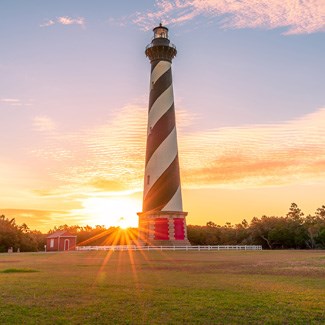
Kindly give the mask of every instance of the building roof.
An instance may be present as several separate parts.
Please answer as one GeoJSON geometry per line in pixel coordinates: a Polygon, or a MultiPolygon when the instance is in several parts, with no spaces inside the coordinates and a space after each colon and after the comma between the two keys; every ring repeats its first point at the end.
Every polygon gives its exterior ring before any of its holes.
{"type": "Polygon", "coordinates": [[[64,231],[57,231],[53,233],[48,235],[47,238],[51,238],[66,237],[78,237],[75,235],[73,235],[67,231],[63,230],[64,231]]]}

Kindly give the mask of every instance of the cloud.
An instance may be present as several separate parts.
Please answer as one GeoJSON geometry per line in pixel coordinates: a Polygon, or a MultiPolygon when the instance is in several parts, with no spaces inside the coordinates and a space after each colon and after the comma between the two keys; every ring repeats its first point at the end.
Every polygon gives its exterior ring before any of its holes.
{"type": "Polygon", "coordinates": [[[91,186],[92,186],[97,189],[102,191],[111,192],[123,191],[127,190],[127,189],[124,184],[115,180],[112,180],[104,178],[97,178],[95,179],[88,184],[91,186]]]}
{"type": "Polygon", "coordinates": [[[56,129],[56,126],[53,120],[50,118],[46,116],[36,116],[35,118],[34,116],[33,123],[34,129],[39,131],[44,132],[52,131],[56,129]]]}
{"type": "Polygon", "coordinates": [[[49,19],[44,22],[45,23],[40,24],[40,27],[47,27],[51,26],[55,24],[55,22],[56,21],[52,20],[49,19]]]}
{"type": "Polygon", "coordinates": [[[34,102],[32,99],[24,100],[19,99],[15,98],[0,98],[0,105],[1,103],[6,106],[21,107],[25,107],[32,106],[34,102]]]}
{"type": "Polygon", "coordinates": [[[5,98],[6,99],[1,99],[1,103],[2,102],[13,104],[11,103],[15,104],[13,103],[19,103],[20,101],[19,99],[5,98]]]}
{"type": "Polygon", "coordinates": [[[66,16],[62,16],[64,17],[59,17],[57,18],[57,22],[64,25],[84,25],[85,23],[85,19],[83,17],[79,17],[74,19],[70,17],[66,16]]]}
{"type": "Polygon", "coordinates": [[[325,109],[321,109],[313,113],[294,120],[277,124],[251,125],[240,127],[230,127],[189,134],[184,134],[180,140],[181,161],[185,167],[182,171],[184,183],[190,187],[201,186],[236,186],[253,187],[288,184],[299,182],[316,182],[325,178],[325,131],[325,109]]]}
{"type": "Polygon", "coordinates": [[[67,16],[63,16],[53,19],[48,19],[43,22],[45,23],[40,24],[40,27],[47,27],[52,26],[56,24],[67,25],[77,25],[84,26],[85,24],[85,19],[84,17],[80,17],[74,18],[67,16]]]}
{"type": "Polygon", "coordinates": [[[160,0],[155,2],[155,10],[135,14],[132,20],[136,24],[147,30],[160,21],[167,25],[181,24],[200,16],[215,19],[220,26],[225,29],[254,28],[272,29],[279,28],[286,28],[285,35],[298,34],[306,34],[325,31],[325,2],[322,0],[304,0],[300,1],[286,0],[244,0],[240,1],[236,0],[160,0]]]}
{"type": "MultiPolygon", "coordinates": [[[[194,124],[199,117],[190,115],[186,110],[177,108],[178,142],[183,186],[188,188],[211,187],[253,187],[281,185],[302,182],[325,180],[325,145],[325,108],[293,120],[275,124],[263,124],[221,128],[197,131],[190,131],[189,126],[194,124]]],[[[34,148],[32,154],[37,156],[38,164],[47,165],[50,175],[60,187],[57,192],[72,194],[83,192],[88,193],[102,191],[108,192],[141,191],[143,184],[144,160],[145,151],[147,110],[143,102],[129,105],[115,111],[107,121],[90,129],[85,129],[74,132],[63,133],[56,130],[51,121],[46,118],[39,118],[36,123],[39,131],[53,130],[44,134],[45,147],[42,143],[40,148],[34,148]]]]}
{"type": "MultiPolygon", "coordinates": [[[[31,159],[49,170],[48,176],[52,177],[52,183],[60,184],[60,190],[56,189],[54,192],[68,193],[72,195],[81,191],[88,193],[102,191],[110,192],[141,191],[143,183],[143,175],[145,156],[145,152],[147,113],[147,105],[141,102],[127,105],[111,114],[107,121],[90,129],[83,129],[76,132],[63,132],[55,128],[55,123],[44,116],[34,119],[35,130],[43,133],[41,142],[30,151],[31,159]]],[[[179,130],[185,129],[193,122],[193,117],[183,110],[178,110],[179,130]]]]}
{"type": "Polygon", "coordinates": [[[21,106],[23,105],[20,99],[6,98],[2,98],[4,99],[0,99],[0,102],[3,103],[4,103],[11,106],[21,106]]]}

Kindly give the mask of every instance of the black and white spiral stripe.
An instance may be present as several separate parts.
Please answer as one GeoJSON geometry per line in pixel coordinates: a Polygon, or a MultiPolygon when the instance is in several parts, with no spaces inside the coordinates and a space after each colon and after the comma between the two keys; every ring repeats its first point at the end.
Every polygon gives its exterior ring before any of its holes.
{"type": "Polygon", "coordinates": [[[172,79],[171,62],[163,60],[159,61],[152,61],[150,87],[150,91],[148,121],[146,157],[144,187],[143,212],[156,211],[182,211],[182,203],[179,168],[176,130],[174,101],[172,79]]]}

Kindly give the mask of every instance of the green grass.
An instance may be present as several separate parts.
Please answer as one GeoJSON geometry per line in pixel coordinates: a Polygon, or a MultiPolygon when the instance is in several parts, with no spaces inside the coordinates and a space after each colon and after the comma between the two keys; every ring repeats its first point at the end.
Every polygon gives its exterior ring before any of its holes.
{"type": "Polygon", "coordinates": [[[86,252],[23,254],[0,254],[0,269],[38,269],[38,273],[0,273],[0,324],[171,324],[325,324],[325,251],[317,251],[197,252],[171,252],[86,252]]]}
{"type": "Polygon", "coordinates": [[[0,273],[29,273],[38,272],[37,270],[22,268],[23,269],[12,268],[8,268],[10,269],[0,270],[0,273]]]}

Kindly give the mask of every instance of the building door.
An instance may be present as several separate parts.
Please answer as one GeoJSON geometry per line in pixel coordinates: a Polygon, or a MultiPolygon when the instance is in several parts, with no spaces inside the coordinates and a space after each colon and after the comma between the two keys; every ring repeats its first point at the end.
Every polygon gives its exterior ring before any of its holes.
{"type": "Polygon", "coordinates": [[[69,239],[65,239],[64,244],[64,248],[65,252],[67,250],[69,250],[69,239]]]}

